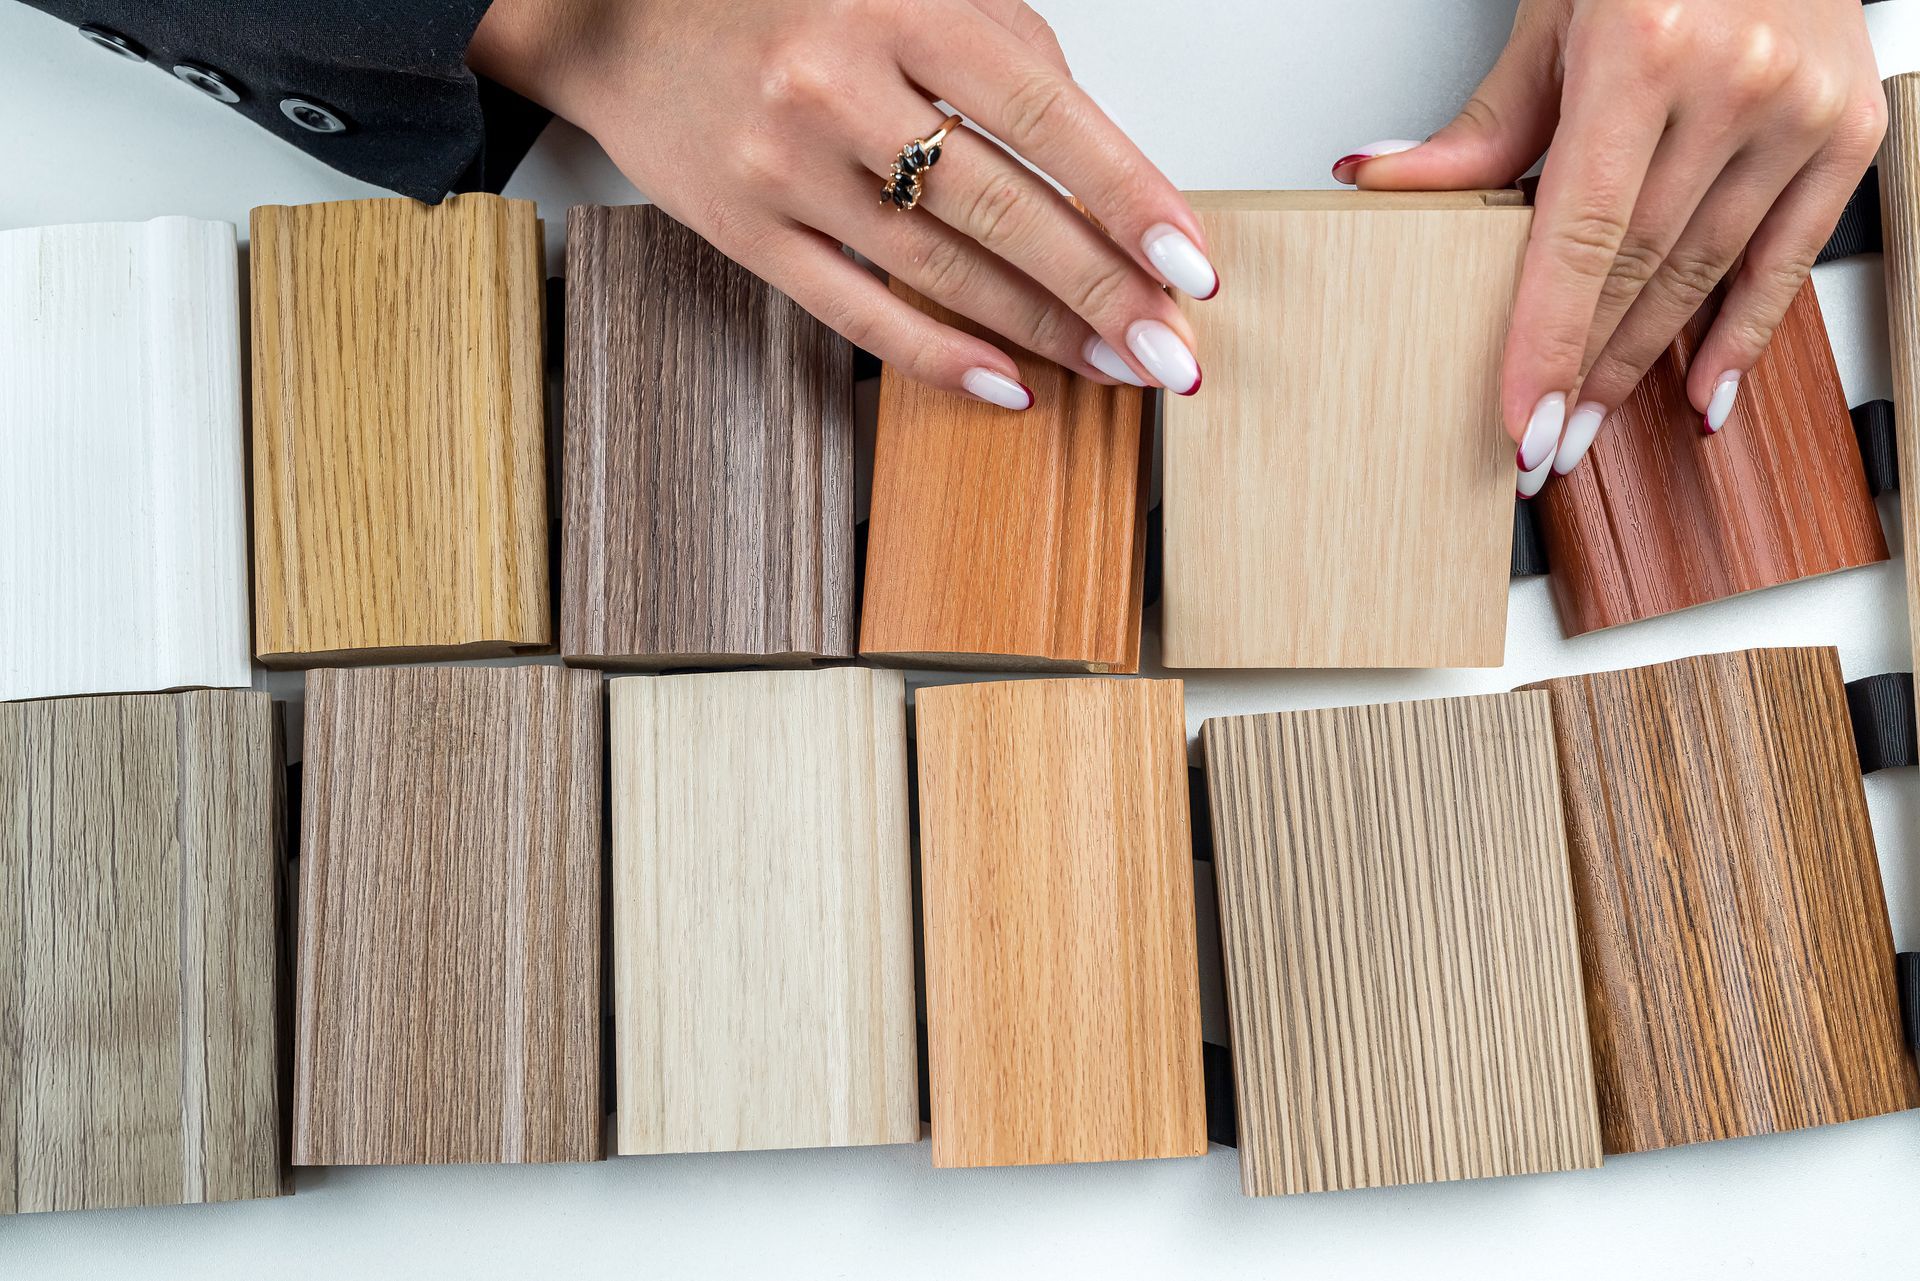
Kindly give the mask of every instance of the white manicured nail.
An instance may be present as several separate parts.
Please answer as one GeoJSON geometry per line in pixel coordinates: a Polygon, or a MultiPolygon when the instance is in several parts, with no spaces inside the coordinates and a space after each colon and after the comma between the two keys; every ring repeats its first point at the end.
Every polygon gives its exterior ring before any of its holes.
{"type": "Polygon", "coordinates": [[[1209,300],[1218,292],[1219,284],[1217,273],[1208,260],[1190,238],[1173,226],[1162,223],[1150,227],[1142,238],[1143,252],[1167,282],[1197,300],[1209,300]]]}
{"type": "Polygon", "coordinates": [[[1197,361],[1182,339],[1164,323],[1154,320],[1143,320],[1134,322],[1127,332],[1128,346],[1137,359],[1162,386],[1181,395],[1191,395],[1198,391],[1202,377],[1197,361]]]}
{"type": "Polygon", "coordinates": [[[969,370],[963,377],[962,386],[970,394],[983,401],[1006,409],[1020,411],[1030,408],[1033,402],[1032,392],[1022,384],[991,370],[977,367],[969,370]]]}
{"type": "Polygon", "coordinates": [[[1554,455],[1550,452],[1547,458],[1534,469],[1517,473],[1516,492],[1519,497],[1529,499],[1538,494],[1544,485],[1549,473],[1553,468],[1554,455]]]}
{"type": "Polygon", "coordinates": [[[1332,175],[1337,181],[1351,185],[1353,181],[1352,170],[1366,161],[1382,156],[1403,153],[1423,144],[1419,140],[1392,139],[1372,143],[1342,157],[1333,164],[1332,175]]]}
{"type": "Polygon", "coordinates": [[[1605,407],[1595,402],[1579,403],[1569,418],[1552,464],[1553,471],[1559,475],[1567,475],[1581,461],[1593,442],[1606,416],[1605,407]]]}
{"type": "Polygon", "coordinates": [[[1708,434],[1716,433],[1724,427],[1733,409],[1741,377],[1739,371],[1729,371],[1722,374],[1716,382],[1711,395],[1704,422],[1705,430],[1708,434]]]}
{"type": "Polygon", "coordinates": [[[1109,377],[1126,384],[1137,387],[1146,387],[1146,383],[1108,342],[1096,336],[1089,339],[1083,350],[1083,358],[1090,365],[1109,377]]]}
{"type": "Polygon", "coordinates": [[[1518,470],[1524,473],[1532,472],[1552,458],[1566,419],[1566,394],[1555,392],[1542,397],[1533,411],[1517,451],[1516,464],[1518,470]]]}

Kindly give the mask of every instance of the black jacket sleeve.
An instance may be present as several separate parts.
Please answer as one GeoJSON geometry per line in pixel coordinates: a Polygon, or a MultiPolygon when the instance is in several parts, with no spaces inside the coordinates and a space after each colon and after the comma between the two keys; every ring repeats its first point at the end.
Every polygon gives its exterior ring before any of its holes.
{"type": "Polygon", "coordinates": [[[490,0],[108,0],[25,0],[29,5],[70,23],[109,56],[143,62],[179,79],[181,92],[202,92],[223,102],[267,130],[347,174],[434,203],[455,190],[499,190],[549,118],[545,112],[499,86],[478,79],[465,67],[465,52],[490,0]]]}

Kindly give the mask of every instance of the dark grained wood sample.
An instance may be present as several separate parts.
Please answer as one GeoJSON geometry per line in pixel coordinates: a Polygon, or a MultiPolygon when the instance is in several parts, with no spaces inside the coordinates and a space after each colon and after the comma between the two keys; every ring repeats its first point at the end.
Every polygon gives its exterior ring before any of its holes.
{"type": "Polygon", "coordinates": [[[1920,72],[1908,72],[1888,78],[1884,83],[1888,112],[1888,127],[1879,165],[1888,333],[1895,417],[1908,428],[1896,433],[1899,473],[1907,478],[1900,511],[1906,564],[1907,611],[1916,672],[1920,672],[1920,493],[1920,433],[1911,426],[1920,420],[1920,72]]]}
{"type": "Polygon", "coordinates": [[[283,1192],[277,1025],[276,923],[283,851],[281,752],[276,717],[265,693],[221,691],[0,704],[0,1213],[231,1200],[283,1192]]]}
{"type": "Polygon", "coordinates": [[[608,667],[791,663],[852,655],[854,640],[852,381],[850,346],[790,299],[726,258],[697,235],[652,206],[582,207],[569,212],[561,648],[569,663],[608,667]]]}
{"type": "Polygon", "coordinates": [[[601,1156],[601,676],[546,666],[318,670],[307,676],[293,1156],[299,1165],[591,1160],[601,1156]]]}
{"type": "Polygon", "coordinates": [[[1920,1085],[1902,1043],[1891,932],[1835,651],[1821,648],[1753,650],[1544,682],[1552,697],[1604,1145],[1610,1154],[1850,1120],[1920,1105],[1920,1085]]]}
{"type": "MultiPolygon", "coordinates": [[[[1034,391],[1034,406],[1017,414],[924,387],[887,366],[882,373],[860,648],[869,657],[926,666],[1131,673],[1137,671],[1152,430],[1151,399],[1135,387],[1105,386],[1073,376],[1052,361],[1015,351],[1022,381],[1034,391]]],[[[894,292],[945,323],[973,333],[985,331],[895,282],[894,292]]]]}
{"type": "Polygon", "coordinates": [[[1539,499],[1554,597],[1566,634],[1576,635],[1787,582],[1884,560],[1889,552],[1866,480],[1816,294],[1810,283],[1798,294],[1761,361],[1743,380],[1732,416],[1718,435],[1706,436],[1685,394],[1686,370],[1712,316],[1704,310],[1648,373],[1627,403],[1605,424],[1582,467],[1550,481],[1539,499]]]}

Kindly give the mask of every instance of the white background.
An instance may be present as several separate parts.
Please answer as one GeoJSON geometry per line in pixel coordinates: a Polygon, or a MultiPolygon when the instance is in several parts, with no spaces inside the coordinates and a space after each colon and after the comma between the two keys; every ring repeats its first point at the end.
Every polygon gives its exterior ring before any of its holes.
{"type": "MultiPolygon", "coordinates": [[[[585,1166],[300,1170],[293,1198],[221,1205],[0,1218],[0,1279],[77,1277],[910,1276],[1048,1275],[1249,1277],[1872,1276],[1920,1275],[1920,1112],[1817,1130],[1613,1159],[1598,1171],[1268,1200],[1240,1197],[1235,1154],[1219,1148],[1203,1159],[1066,1167],[933,1172],[923,1145],[859,1150],[617,1159],[585,1166]]],[[[1495,57],[1514,9],[1512,0],[1043,0],[1078,75],[1181,187],[1325,187],[1332,159],[1376,138],[1424,136],[1445,121],[1495,57]]],[[[108,57],[48,17],[0,0],[0,227],[187,214],[246,223],[250,206],[383,194],[325,169],[155,69],[108,57]]],[[[1216,714],[1507,689],[1532,679],[1763,644],[1837,644],[1848,677],[1911,667],[1899,560],[1569,642],[1561,636],[1542,581],[1515,586],[1503,671],[1187,674],[1189,728],[1216,714]]],[[[1878,258],[1822,268],[1817,281],[1852,401],[1889,394],[1878,258]]],[[[1867,780],[1898,946],[1920,950],[1920,777],[1902,770],[1867,780]]],[[[569,203],[637,200],[589,140],[556,126],[507,191],[539,201],[554,250],[569,203]]],[[[1867,9],[1884,75],[1920,67],[1920,0],[1896,0],[1867,9]]],[[[1896,499],[1881,514],[1897,535],[1896,499]]]]}

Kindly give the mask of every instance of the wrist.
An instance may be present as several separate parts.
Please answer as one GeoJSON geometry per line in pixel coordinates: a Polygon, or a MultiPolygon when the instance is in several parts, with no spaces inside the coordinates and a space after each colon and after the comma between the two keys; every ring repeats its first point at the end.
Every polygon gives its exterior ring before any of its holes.
{"type": "Polygon", "coordinates": [[[611,0],[494,0],[475,32],[466,55],[468,68],[543,106],[591,133],[595,111],[609,99],[602,89],[609,53],[622,46],[621,30],[644,5],[611,0]]]}

